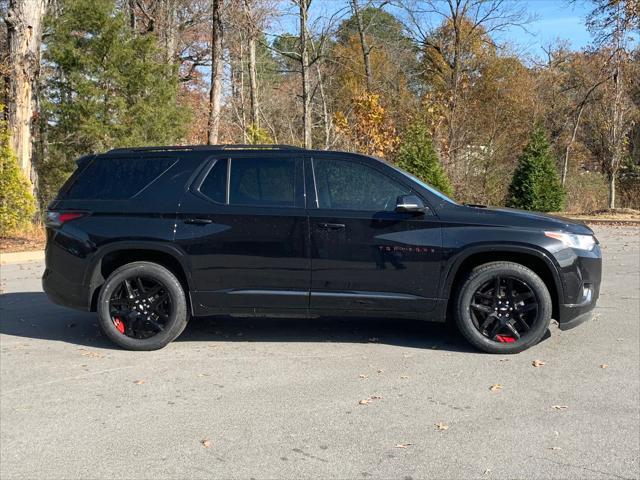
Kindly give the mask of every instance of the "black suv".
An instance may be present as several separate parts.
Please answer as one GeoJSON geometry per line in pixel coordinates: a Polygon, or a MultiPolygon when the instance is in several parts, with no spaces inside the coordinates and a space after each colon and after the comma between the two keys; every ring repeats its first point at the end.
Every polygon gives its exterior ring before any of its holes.
{"type": "Polygon", "coordinates": [[[565,330],[587,320],[598,298],[601,275],[601,251],[591,229],[570,220],[536,213],[458,204],[409,174],[378,159],[351,153],[306,150],[287,146],[223,146],[122,148],[79,159],[78,167],[51,204],[46,216],[47,242],[43,288],[54,302],[97,313],[105,335],[126,349],[147,350],[162,348],[182,333],[190,316],[245,315],[404,317],[442,322],[450,318],[475,347],[491,353],[518,353],[541,340],[553,316],[565,330]]]}

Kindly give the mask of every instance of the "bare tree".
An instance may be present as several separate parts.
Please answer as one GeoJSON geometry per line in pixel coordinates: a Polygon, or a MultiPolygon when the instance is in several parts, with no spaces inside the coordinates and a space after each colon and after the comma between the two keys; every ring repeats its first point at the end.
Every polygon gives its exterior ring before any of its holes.
{"type": "Polygon", "coordinates": [[[573,118],[573,127],[571,136],[569,141],[566,145],[562,171],[561,181],[563,188],[565,185],[568,172],[570,153],[575,142],[582,114],[588,104],[590,98],[597,88],[609,79],[605,78],[597,81],[590,86],[579,102],[574,111],[573,118]]]}
{"type": "Polygon", "coordinates": [[[609,99],[611,108],[609,123],[608,153],[607,158],[602,159],[604,170],[609,180],[609,198],[608,205],[611,210],[616,207],[616,182],[623,158],[626,139],[633,125],[632,119],[633,109],[629,104],[626,90],[625,65],[629,55],[627,47],[630,33],[635,27],[640,18],[637,8],[637,0],[621,0],[617,1],[603,0],[595,0],[596,7],[587,18],[587,25],[595,37],[596,46],[604,46],[611,51],[609,66],[613,88],[609,99]]]}
{"type": "MultiPolygon", "coordinates": [[[[364,8],[359,5],[359,0],[350,0],[350,8],[357,27],[364,65],[367,91],[371,93],[373,86],[373,75],[370,56],[374,46],[369,43],[367,36],[369,30],[375,19],[375,15],[365,24],[364,18],[362,16],[362,11],[367,8],[374,7],[373,1],[369,1],[365,4],[364,8]]],[[[376,5],[375,8],[377,12],[381,11],[384,6],[389,2],[383,1],[376,5]]]]}
{"type": "Polygon", "coordinates": [[[256,57],[256,37],[259,32],[252,10],[251,0],[244,0],[244,10],[247,33],[247,42],[249,61],[249,94],[250,102],[251,122],[254,127],[259,127],[258,87],[256,57]]]}
{"type": "Polygon", "coordinates": [[[40,49],[42,40],[43,20],[49,0],[10,0],[8,13],[5,19],[7,27],[8,59],[7,118],[10,136],[11,146],[15,152],[21,169],[30,181],[33,191],[36,180],[36,175],[33,165],[33,133],[36,128],[35,121],[37,114],[37,85],[40,69],[40,49]]]}
{"type": "Polygon", "coordinates": [[[209,110],[208,133],[207,139],[209,145],[218,143],[222,90],[223,58],[223,33],[222,10],[224,0],[212,0],[212,28],[211,51],[211,82],[209,100],[209,110]]]}
{"type": "Polygon", "coordinates": [[[417,44],[427,55],[427,60],[431,58],[436,60],[431,66],[440,79],[446,90],[446,125],[447,133],[442,154],[445,160],[451,165],[455,165],[460,150],[466,147],[464,139],[465,123],[462,118],[461,103],[463,80],[472,66],[474,44],[485,42],[495,47],[491,38],[491,34],[516,26],[522,27],[532,19],[527,14],[524,6],[514,4],[505,0],[399,0],[399,4],[405,13],[405,25],[417,44]],[[433,18],[442,20],[442,24],[437,27],[426,22],[433,18]],[[435,35],[439,28],[445,28],[446,35],[435,35]]]}
{"type": "Polygon", "coordinates": [[[309,67],[311,66],[309,58],[308,14],[311,0],[292,0],[299,6],[299,21],[300,25],[299,29],[301,81],[301,93],[303,108],[303,115],[304,147],[309,149],[312,148],[312,119],[311,102],[312,98],[310,88],[309,67]]]}
{"type": "Polygon", "coordinates": [[[360,8],[358,0],[351,0],[350,4],[353,15],[355,19],[360,41],[365,72],[367,91],[371,92],[372,86],[372,74],[370,60],[371,46],[369,46],[366,36],[365,27],[363,24],[360,8]]]}

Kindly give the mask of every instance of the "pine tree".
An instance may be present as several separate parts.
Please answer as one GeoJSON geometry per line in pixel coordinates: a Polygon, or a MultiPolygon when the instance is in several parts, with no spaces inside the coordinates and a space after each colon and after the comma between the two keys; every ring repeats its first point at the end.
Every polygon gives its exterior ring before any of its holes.
{"type": "Polygon", "coordinates": [[[44,54],[46,69],[43,108],[46,120],[49,150],[45,164],[39,169],[45,188],[50,196],[73,168],[73,160],[82,155],[121,146],[165,145],[178,143],[183,136],[188,119],[188,112],[177,105],[178,73],[173,65],[161,62],[162,56],[153,35],[138,35],[128,26],[126,16],[113,0],[66,0],[55,18],[49,19],[44,54]]]}
{"type": "Polygon", "coordinates": [[[550,152],[550,147],[543,129],[538,125],[533,131],[519,159],[519,163],[514,173],[508,194],[508,206],[521,209],[545,212],[562,210],[563,206],[565,193],[561,185],[555,163],[550,152]]]}
{"type": "Polygon", "coordinates": [[[398,152],[396,161],[396,165],[436,188],[446,195],[452,195],[453,191],[451,185],[434,149],[432,142],[431,137],[425,124],[421,122],[417,122],[410,126],[406,131],[402,139],[398,152]]]}

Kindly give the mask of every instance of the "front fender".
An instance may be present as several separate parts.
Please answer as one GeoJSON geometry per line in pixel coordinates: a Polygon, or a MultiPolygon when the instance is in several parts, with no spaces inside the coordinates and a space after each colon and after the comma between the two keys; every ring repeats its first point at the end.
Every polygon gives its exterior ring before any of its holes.
{"type": "Polygon", "coordinates": [[[504,260],[500,254],[507,254],[507,260],[509,255],[524,255],[532,257],[543,262],[549,271],[555,287],[555,292],[560,302],[564,297],[564,286],[559,271],[559,267],[553,256],[539,247],[531,244],[517,244],[495,241],[497,242],[486,242],[478,243],[459,249],[445,261],[443,272],[444,280],[442,283],[440,294],[442,298],[449,298],[454,281],[459,270],[462,265],[473,256],[482,254],[487,256],[487,261],[494,261],[490,258],[495,256],[495,261],[504,260]]]}

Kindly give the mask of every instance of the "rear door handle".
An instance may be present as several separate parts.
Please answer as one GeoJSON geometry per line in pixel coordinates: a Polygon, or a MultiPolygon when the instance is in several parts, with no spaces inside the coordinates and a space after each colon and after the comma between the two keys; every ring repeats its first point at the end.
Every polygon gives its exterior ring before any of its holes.
{"type": "Polygon", "coordinates": [[[213,220],[205,218],[191,218],[189,219],[185,219],[184,222],[186,224],[200,225],[204,225],[213,223],[213,220]]]}
{"type": "Polygon", "coordinates": [[[319,229],[326,230],[341,230],[346,228],[346,224],[336,223],[318,223],[317,225],[319,229]]]}

